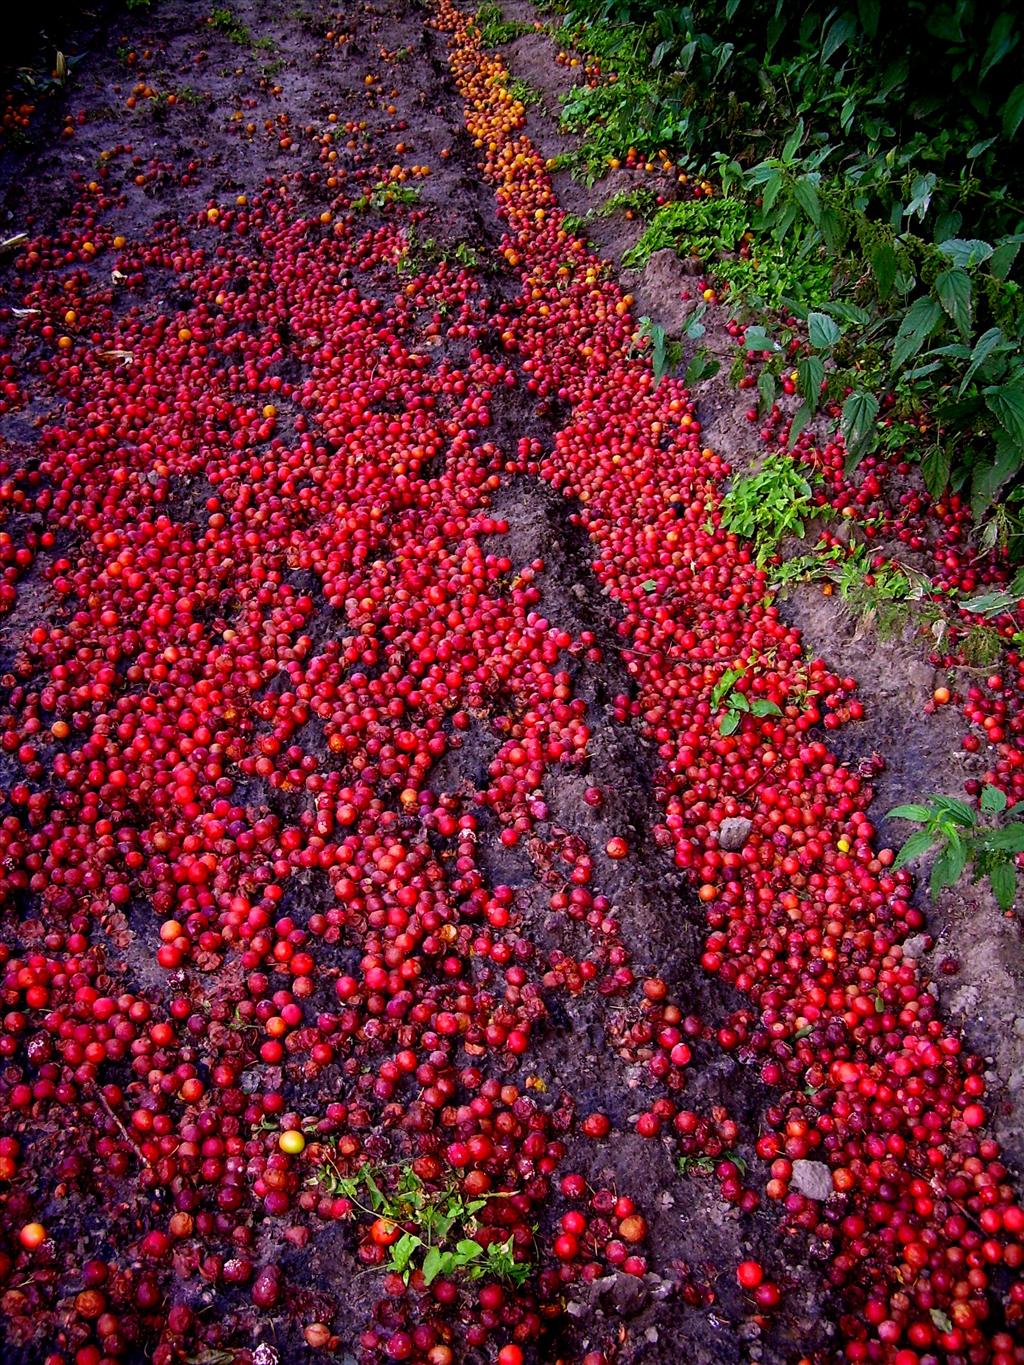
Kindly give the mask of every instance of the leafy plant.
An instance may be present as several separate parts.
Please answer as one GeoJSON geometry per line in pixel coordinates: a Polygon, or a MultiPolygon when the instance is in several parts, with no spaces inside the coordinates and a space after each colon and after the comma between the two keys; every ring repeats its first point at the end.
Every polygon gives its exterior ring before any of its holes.
{"type": "Polygon", "coordinates": [[[487,47],[497,47],[512,41],[527,32],[531,31],[532,25],[523,21],[506,21],[499,5],[495,3],[489,3],[481,6],[476,15],[475,22],[480,34],[483,45],[487,47]]]}
{"type": "Polygon", "coordinates": [[[728,669],[715,685],[711,695],[711,705],[713,709],[723,708],[719,721],[719,732],[726,737],[735,732],[746,713],[758,718],[781,714],[779,705],[764,698],[749,698],[737,686],[745,676],[745,669],[728,669]]]}
{"type": "Polygon", "coordinates": [[[618,212],[634,213],[643,217],[647,217],[654,213],[657,205],[657,197],[653,191],[645,187],[640,187],[629,191],[618,191],[607,198],[596,210],[597,216],[607,218],[618,212]]]}
{"type": "Polygon", "coordinates": [[[387,181],[380,181],[375,184],[369,192],[356,198],[352,202],[351,207],[354,212],[365,212],[372,209],[378,211],[391,204],[398,203],[406,205],[416,204],[421,200],[420,192],[416,187],[387,181]]]}
{"type": "Polygon", "coordinates": [[[479,264],[479,254],[469,243],[464,241],[457,244],[454,251],[454,258],[457,263],[467,268],[476,268],[479,264]]]}
{"type": "Polygon", "coordinates": [[[682,347],[680,342],[670,337],[663,326],[654,322],[650,317],[645,316],[640,319],[638,335],[650,341],[652,367],[656,383],[678,365],[682,358],[682,347]]]}
{"type": "Polygon", "coordinates": [[[516,78],[509,82],[508,91],[510,95],[527,109],[532,107],[543,106],[544,100],[542,92],[525,80],[516,78]]]}
{"type": "Polygon", "coordinates": [[[933,900],[942,889],[953,886],[970,867],[974,883],[986,877],[998,903],[1004,911],[1013,907],[1017,891],[1017,855],[1024,851],[1024,823],[1013,818],[1024,813],[1024,801],[1008,806],[1006,794],[994,786],[984,785],[978,810],[960,799],[932,794],[923,802],[898,806],[887,812],[887,817],[921,824],[923,828],[909,837],[899,850],[893,865],[897,869],[935,849],[939,851],[930,874],[930,893],[933,900]],[[990,816],[988,823],[982,823],[981,816],[990,816]]]}
{"type": "Polygon", "coordinates": [[[511,1197],[508,1193],[494,1192],[467,1199],[452,1179],[435,1188],[428,1187],[409,1164],[403,1164],[390,1192],[385,1192],[386,1177],[384,1169],[363,1165],[352,1175],[342,1175],[330,1161],[321,1167],[314,1179],[332,1194],[346,1197],[363,1212],[388,1220],[400,1230],[400,1235],[388,1248],[387,1268],[408,1280],[415,1269],[421,1270],[428,1285],[440,1276],[464,1275],[471,1279],[490,1277],[522,1285],[534,1270],[530,1262],[516,1259],[514,1237],[484,1246],[474,1236],[482,1229],[477,1216],[489,1201],[511,1197]]]}
{"type": "Polygon", "coordinates": [[[699,346],[691,359],[685,372],[684,381],[687,386],[691,387],[707,379],[714,377],[719,371],[721,367],[720,361],[710,355],[706,347],[699,346]]]}
{"type": "MultiPolygon", "coordinates": [[[[915,433],[906,456],[920,460],[925,484],[935,497],[949,487],[969,498],[975,517],[986,519],[982,543],[1024,551],[1024,301],[1016,278],[1024,237],[1024,160],[1018,155],[1024,96],[1018,61],[1024,37],[1020,12],[1005,1],[953,0],[938,6],[919,0],[885,10],[874,0],[849,6],[820,4],[745,6],[734,0],[665,7],[660,0],[569,0],[564,38],[596,57],[617,79],[575,87],[563,98],[563,126],[583,134],[583,145],[565,161],[590,179],[625,155],[672,155],[698,181],[695,195],[661,207],[626,262],[637,266],[665,245],[701,258],[736,310],[780,310],[801,324],[779,335],[798,344],[798,389],[802,400],[790,427],[794,442],[821,407],[838,410],[851,468],[887,436],[880,419],[915,433]],[[953,110],[935,93],[943,87],[958,90],[953,110]]],[[[765,406],[788,356],[782,348],[763,366],[761,396],[765,406]]]]}
{"type": "Polygon", "coordinates": [[[231,41],[239,45],[249,46],[251,39],[251,35],[248,29],[228,7],[216,7],[210,13],[207,20],[209,26],[221,32],[231,41]]]}
{"type": "Polygon", "coordinates": [[[803,535],[807,518],[821,511],[814,503],[811,476],[806,476],[792,460],[783,454],[769,454],[757,471],[737,479],[721,502],[722,527],[727,531],[753,540],[756,548],[756,563],[762,566],[777,550],[783,539],[789,535],[803,535]]]}

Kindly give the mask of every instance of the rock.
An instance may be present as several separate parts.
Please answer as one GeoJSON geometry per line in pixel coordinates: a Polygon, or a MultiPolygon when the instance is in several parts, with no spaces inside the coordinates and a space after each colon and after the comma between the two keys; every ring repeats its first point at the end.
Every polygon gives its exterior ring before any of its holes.
{"type": "Polygon", "coordinates": [[[608,1277],[595,1283],[606,1285],[600,1296],[618,1316],[629,1317],[640,1313],[647,1305],[650,1299],[650,1289],[640,1277],[617,1272],[614,1277],[608,1277]]]}
{"type": "Polygon", "coordinates": [[[826,1163],[802,1159],[798,1159],[793,1162],[793,1183],[798,1192],[810,1199],[823,1202],[835,1192],[830,1168],[826,1163]]]}
{"type": "Polygon", "coordinates": [[[750,834],[752,827],[752,821],[744,817],[728,817],[722,821],[718,834],[718,847],[725,851],[738,851],[743,848],[750,834]]]}
{"type": "Polygon", "coordinates": [[[928,937],[922,933],[910,937],[905,940],[902,946],[904,958],[914,960],[922,957],[927,950],[928,937]]]}

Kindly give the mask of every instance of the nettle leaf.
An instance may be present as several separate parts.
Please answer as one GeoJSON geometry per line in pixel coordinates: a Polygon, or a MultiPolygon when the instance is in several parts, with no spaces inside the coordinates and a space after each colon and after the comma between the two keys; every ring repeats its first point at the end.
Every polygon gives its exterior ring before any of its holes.
{"type": "Polygon", "coordinates": [[[901,847],[892,865],[894,870],[898,870],[907,864],[921,856],[931,848],[934,842],[932,834],[928,831],[918,831],[909,838],[901,847]]]}
{"type": "Polygon", "coordinates": [[[844,300],[832,300],[822,306],[823,311],[841,321],[858,325],[866,325],[871,321],[869,312],[861,307],[844,300]]]}
{"type": "Polygon", "coordinates": [[[938,250],[951,259],[955,266],[962,268],[982,264],[992,256],[994,248],[986,241],[979,239],[960,239],[952,238],[938,244],[938,250]]]}
{"type": "Polygon", "coordinates": [[[933,900],[940,891],[955,884],[962,874],[967,861],[967,850],[961,845],[950,843],[938,858],[933,866],[930,881],[930,890],[933,900]]]}
{"type": "Polygon", "coordinates": [[[988,506],[992,504],[1003,485],[1020,467],[1024,454],[1019,445],[1004,429],[997,437],[995,460],[990,464],[979,463],[974,469],[971,485],[971,510],[975,518],[980,518],[988,506]]]}
{"type": "Polygon", "coordinates": [[[928,451],[921,464],[922,476],[927,490],[933,498],[939,498],[948,485],[952,460],[952,450],[947,446],[935,445],[928,451]]]}
{"type": "Polygon", "coordinates": [[[719,724],[720,733],[724,736],[728,736],[734,733],[739,727],[741,720],[741,712],[737,710],[731,710],[721,717],[719,724]]]}
{"type": "Polygon", "coordinates": [[[896,252],[889,243],[883,242],[875,245],[868,252],[869,261],[877,283],[879,296],[882,301],[886,300],[891,292],[896,279],[898,264],[896,252]]]}
{"type": "Polygon", "coordinates": [[[810,404],[816,408],[820,402],[822,385],[825,377],[825,367],[824,362],[820,357],[812,356],[799,361],[797,368],[797,390],[810,404]]]}
{"type": "Polygon", "coordinates": [[[965,337],[969,334],[971,318],[971,279],[964,270],[955,267],[939,273],[934,283],[935,292],[943,308],[965,337]]]}
{"type": "Polygon", "coordinates": [[[947,814],[958,824],[967,828],[973,827],[976,823],[976,817],[973,808],[961,799],[940,795],[934,795],[931,799],[938,810],[947,814]]]}
{"type": "Polygon", "coordinates": [[[840,424],[840,429],[846,443],[848,454],[848,467],[855,464],[865,452],[874,431],[879,409],[878,399],[872,394],[864,391],[856,391],[847,397],[843,406],[840,424]]]}
{"type": "Polygon", "coordinates": [[[1003,11],[996,19],[991,28],[988,42],[978,77],[979,81],[983,81],[991,69],[1013,50],[1018,40],[1015,30],[1015,19],[1010,13],[1003,11]]]}
{"type": "Polygon", "coordinates": [[[1016,869],[1011,860],[995,862],[989,869],[988,877],[991,888],[998,904],[1002,910],[1007,911],[1013,907],[1017,891],[1017,876],[1016,869]]]}
{"type": "Polygon", "coordinates": [[[1002,852],[1017,854],[1024,851],[1024,825],[1014,823],[1003,828],[990,831],[985,837],[985,842],[989,848],[1002,852]]]}
{"type": "Polygon", "coordinates": [[[922,219],[926,216],[931,200],[932,193],[937,182],[936,176],[931,172],[915,176],[911,186],[911,200],[904,206],[903,215],[909,217],[918,216],[922,219]]]}
{"type": "Polygon", "coordinates": [[[893,370],[900,368],[920,350],[941,319],[942,309],[936,300],[927,296],[921,296],[911,305],[904,316],[899,328],[894,342],[891,364],[893,370]]]}
{"type": "Polygon", "coordinates": [[[985,401],[989,409],[1016,443],[1024,447],[1024,384],[1019,382],[985,389],[985,401]]]}
{"type": "Polygon", "coordinates": [[[760,411],[762,416],[770,411],[775,400],[777,388],[775,377],[769,368],[763,368],[758,377],[757,385],[760,411]]]}
{"type": "Polygon", "coordinates": [[[1000,239],[996,245],[989,263],[989,268],[992,275],[1001,280],[1006,279],[1020,251],[1024,238],[1024,234],[1017,234],[1000,239]]]}
{"type": "Polygon", "coordinates": [[[980,803],[981,811],[988,813],[1002,813],[1007,807],[1007,796],[1002,790],[987,783],[983,788],[980,803]]]}
{"type": "Polygon", "coordinates": [[[811,311],[808,316],[808,331],[810,344],[819,350],[830,351],[842,336],[842,330],[833,318],[823,312],[811,311]]]}
{"type": "Polygon", "coordinates": [[[1024,118],[1024,83],[1020,83],[1012,91],[1002,108],[1002,125],[1004,134],[1008,138],[1014,138],[1024,118]]]}
{"type": "Polygon", "coordinates": [[[902,819],[917,822],[925,822],[930,820],[933,813],[930,807],[917,803],[900,805],[889,810],[884,818],[891,819],[902,819]]]}
{"type": "Polygon", "coordinates": [[[752,326],[745,329],[743,345],[747,351],[775,351],[781,349],[778,343],[770,337],[762,326],[752,326]]]}
{"type": "Polygon", "coordinates": [[[789,437],[789,447],[793,446],[799,437],[814,418],[814,410],[809,403],[804,402],[795,412],[792,420],[789,437]]]}

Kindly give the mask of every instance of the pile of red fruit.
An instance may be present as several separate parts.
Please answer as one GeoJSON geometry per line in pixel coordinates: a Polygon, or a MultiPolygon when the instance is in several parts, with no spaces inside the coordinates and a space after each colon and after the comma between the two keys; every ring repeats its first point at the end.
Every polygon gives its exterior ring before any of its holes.
{"type": "MultiPolygon", "coordinates": [[[[985,1127],[983,1068],[937,1020],[933,997],[901,942],[922,923],[867,814],[871,788],[816,736],[861,716],[853,681],[810,659],[772,606],[747,548],[718,524],[724,463],[704,446],[692,401],[636,352],[629,303],[601,262],[568,232],[504,72],[465,16],[442,0],[435,15],[506,232],[497,261],[517,272],[518,297],[496,303],[481,271],[453,257],[409,266],[426,213],[374,187],[398,184],[358,120],[265,130],[296,169],[127,242],[111,224],[122,204],[111,180],[121,158],[134,182],[196,175],[117,149],[55,234],[37,232],[18,251],[9,282],[22,312],[2,347],[7,403],[20,404],[19,372],[60,409],[31,450],[9,448],[2,472],[5,658],[0,684],[0,1211],[0,1319],[12,1351],[55,1365],[248,1359],[271,1325],[313,1350],[441,1365],[489,1351],[503,1365],[547,1357],[569,1296],[608,1273],[667,1275],[638,1192],[578,1173],[617,1122],[573,1092],[574,1076],[537,1076],[562,999],[612,1004],[610,1044],[645,1072],[634,1132],[708,1166],[739,1217],[787,1229],[787,1245],[816,1249],[849,1361],[1014,1363],[1024,1307],[1024,1215],[985,1127]],[[589,773],[601,718],[580,694],[580,670],[606,663],[628,680],[607,708],[615,728],[643,731],[658,762],[650,842],[690,878],[708,921],[701,966],[727,985],[736,1008],[714,1027],[639,966],[611,888],[630,868],[637,830],[584,831],[606,798],[589,773]],[[618,660],[593,629],[565,627],[544,614],[543,562],[515,563],[495,498],[520,485],[559,491],[592,555],[592,575],[617,606],[618,660]],[[465,1230],[479,1249],[508,1248],[507,1276],[432,1275],[394,1263],[402,1222],[353,1198],[351,1181],[370,1171],[388,1196],[401,1173],[475,1204],[465,1230]],[[721,1107],[683,1099],[702,1051],[739,1061],[768,1097],[755,1133],[721,1107]],[[745,697],[773,704],[723,736],[711,694],[729,669],[745,697]],[[568,774],[582,791],[580,830],[554,821],[549,794],[568,774]],[[832,1172],[829,1198],[808,1198],[793,1168],[810,1159],[832,1172]],[[542,411],[510,440],[500,431],[505,400],[542,411]],[[724,820],[748,822],[740,847],[718,840],[724,820]],[[732,1153],[743,1142],[762,1165],[745,1175],[732,1153]],[[155,278],[175,302],[146,305],[155,278]]],[[[756,1330],[770,1335],[788,1271],[747,1257],[727,1268],[756,1330]]],[[[615,1330],[587,1345],[586,1365],[615,1360],[615,1330]]],[[[393,96],[367,76],[366,110],[380,114],[393,96]]]]}

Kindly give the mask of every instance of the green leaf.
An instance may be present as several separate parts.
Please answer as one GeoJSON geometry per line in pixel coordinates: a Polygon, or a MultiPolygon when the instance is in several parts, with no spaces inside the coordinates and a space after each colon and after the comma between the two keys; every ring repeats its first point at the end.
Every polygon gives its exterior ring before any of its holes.
{"type": "Polygon", "coordinates": [[[823,310],[840,321],[863,326],[870,322],[871,317],[867,310],[847,301],[836,299],[822,305],[823,310]]]}
{"type": "Polygon", "coordinates": [[[1009,139],[1014,139],[1023,120],[1024,122],[1024,83],[1019,83],[1011,92],[1002,109],[1002,126],[1005,136],[1009,139]]]}
{"type": "Polygon", "coordinates": [[[1015,823],[1002,828],[988,832],[985,837],[985,842],[988,847],[1001,852],[1014,853],[1024,852],[1024,824],[1015,823]]]}
{"type": "Polygon", "coordinates": [[[825,367],[824,362],[820,357],[812,356],[799,361],[797,368],[797,389],[801,396],[806,399],[816,410],[821,400],[821,389],[825,376],[825,367]]]}
{"type": "Polygon", "coordinates": [[[712,689],[711,698],[711,706],[716,709],[725,697],[732,689],[737,681],[743,676],[743,669],[727,669],[712,689]]]}
{"type": "Polygon", "coordinates": [[[824,39],[821,52],[821,62],[828,62],[831,57],[854,36],[857,30],[857,22],[855,16],[849,12],[844,12],[836,17],[828,27],[824,39]]]}
{"type": "Polygon", "coordinates": [[[419,1237],[406,1232],[396,1241],[390,1249],[390,1263],[393,1269],[400,1274],[406,1270],[414,1253],[423,1243],[419,1237]]]}
{"type": "Polygon", "coordinates": [[[757,384],[760,414],[763,416],[770,412],[776,398],[776,380],[770,369],[764,367],[759,374],[757,384]]]}
{"type": "Polygon", "coordinates": [[[1002,790],[987,783],[983,788],[980,803],[981,811],[988,813],[1002,813],[1007,807],[1007,796],[1002,790]]]}
{"type": "Polygon", "coordinates": [[[784,181],[780,172],[773,169],[771,174],[764,184],[762,191],[762,202],[761,207],[763,215],[769,214],[782,188],[784,181]]]}
{"type": "Polygon", "coordinates": [[[771,338],[762,326],[755,326],[746,328],[742,347],[749,351],[775,351],[780,349],[778,343],[771,338]]]}
{"type": "Polygon", "coordinates": [[[861,24],[868,38],[874,38],[877,32],[880,14],[880,0],[858,0],[858,12],[861,24]]]}
{"type": "Polygon", "coordinates": [[[950,843],[938,858],[933,866],[930,881],[930,890],[933,900],[940,891],[955,884],[959,879],[966,865],[967,857],[966,849],[961,845],[950,843]]]}
{"type": "Polygon", "coordinates": [[[741,717],[741,713],[736,710],[730,710],[721,717],[719,724],[719,732],[724,736],[728,736],[734,733],[740,725],[741,717]]]}
{"type": "Polygon", "coordinates": [[[942,311],[938,302],[931,297],[921,296],[911,305],[904,316],[897,333],[894,343],[891,364],[891,368],[895,370],[903,366],[912,356],[916,355],[941,319],[942,311]]]}
{"type": "Polygon", "coordinates": [[[757,698],[751,702],[750,707],[753,714],[758,717],[764,717],[770,715],[781,715],[780,707],[775,703],[767,699],[761,698],[757,698]]]}
{"type": "Polygon", "coordinates": [[[1015,866],[1009,861],[1000,861],[995,863],[989,868],[988,877],[992,891],[1001,909],[1005,911],[1012,909],[1016,897],[1017,887],[1017,875],[1015,866]]]}
{"type": "Polygon", "coordinates": [[[852,468],[865,452],[874,431],[879,409],[878,399],[872,394],[862,391],[855,391],[848,396],[843,406],[840,424],[840,429],[846,443],[848,454],[847,468],[852,468]]]}
{"type": "Polygon", "coordinates": [[[655,580],[649,579],[644,581],[641,585],[642,590],[646,593],[651,593],[655,591],[657,586],[655,580]]]}
{"type": "Polygon", "coordinates": [[[989,464],[979,462],[974,468],[971,485],[971,510],[976,519],[980,519],[986,508],[994,502],[1003,485],[1020,467],[1024,453],[1016,442],[1004,430],[997,434],[995,459],[989,464]]]}
{"type": "Polygon", "coordinates": [[[462,1239],[457,1242],[456,1248],[460,1255],[467,1259],[474,1259],[482,1255],[483,1249],[479,1243],[471,1239],[462,1239]]]}
{"type": "Polygon", "coordinates": [[[1014,598],[1008,593],[1001,590],[980,595],[967,601],[962,604],[964,610],[973,614],[990,615],[998,614],[1009,609],[1014,603],[1014,598]]]}
{"type": "Polygon", "coordinates": [[[909,837],[901,847],[892,865],[894,870],[898,870],[908,863],[918,858],[930,849],[934,842],[933,835],[928,831],[919,831],[909,837]]]}
{"type": "Polygon", "coordinates": [[[801,434],[814,418],[814,410],[809,403],[803,402],[796,410],[793,417],[789,437],[789,447],[792,448],[801,434]]]}
{"type": "Polygon", "coordinates": [[[953,1323],[950,1317],[943,1310],[933,1307],[930,1311],[930,1316],[933,1324],[937,1330],[944,1333],[950,1333],[953,1329],[953,1323]]]}
{"type": "Polygon", "coordinates": [[[785,143],[782,152],[783,163],[791,164],[800,145],[803,140],[805,128],[803,119],[801,118],[785,143]]]}
{"type": "Polygon", "coordinates": [[[885,819],[902,819],[920,823],[931,820],[933,812],[929,807],[922,804],[905,804],[893,808],[886,812],[885,819]]]}
{"type": "Polygon", "coordinates": [[[971,363],[960,383],[958,395],[963,396],[968,386],[975,375],[989,357],[998,350],[1003,348],[1004,342],[1004,337],[1000,328],[994,327],[989,329],[978,338],[971,354],[971,363]]]}
{"type": "Polygon", "coordinates": [[[966,339],[970,329],[971,315],[971,279],[964,270],[954,267],[940,273],[934,283],[935,292],[943,308],[956,325],[966,339]]]}
{"type": "Polygon", "coordinates": [[[422,1268],[425,1284],[430,1285],[440,1272],[442,1265],[442,1253],[435,1245],[427,1250],[423,1261],[422,1268]]]}
{"type": "Polygon", "coordinates": [[[922,476],[927,490],[933,498],[939,498],[948,485],[952,459],[952,452],[950,446],[934,445],[927,453],[921,464],[922,476]]]}
{"type": "Polygon", "coordinates": [[[816,227],[820,225],[821,217],[821,206],[816,183],[810,176],[805,175],[798,178],[794,185],[794,196],[807,217],[816,227]]]}
{"type": "Polygon", "coordinates": [[[960,239],[952,238],[938,244],[938,250],[951,259],[956,267],[964,268],[981,264],[990,259],[994,249],[990,243],[980,239],[960,239]]]}
{"type": "Polygon", "coordinates": [[[976,817],[974,809],[961,799],[936,794],[932,799],[937,809],[951,816],[955,823],[967,828],[975,827],[976,817]]]}
{"type": "Polygon", "coordinates": [[[810,344],[818,350],[831,351],[842,335],[842,331],[834,319],[824,312],[811,311],[808,316],[808,330],[810,344]]]}
{"type": "Polygon", "coordinates": [[[879,298],[884,302],[891,292],[897,275],[898,261],[894,248],[888,242],[880,242],[869,249],[868,258],[877,283],[879,298]]]}
{"type": "Polygon", "coordinates": [[[985,389],[985,401],[989,409],[1016,443],[1024,447],[1024,383],[1018,382],[985,389]]]}
{"type": "Polygon", "coordinates": [[[991,274],[1000,280],[1005,280],[1009,274],[1024,242],[1024,235],[1016,234],[1002,239],[997,243],[990,260],[989,267],[991,274]]]}
{"type": "Polygon", "coordinates": [[[904,208],[903,212],[904,216],[913,217],[916,213],[922,220],[926,215],[930,204],[932,193],[936,184],[936,176],[931,172],[915,176],[911,188],[911,199],[904,208]]]}

